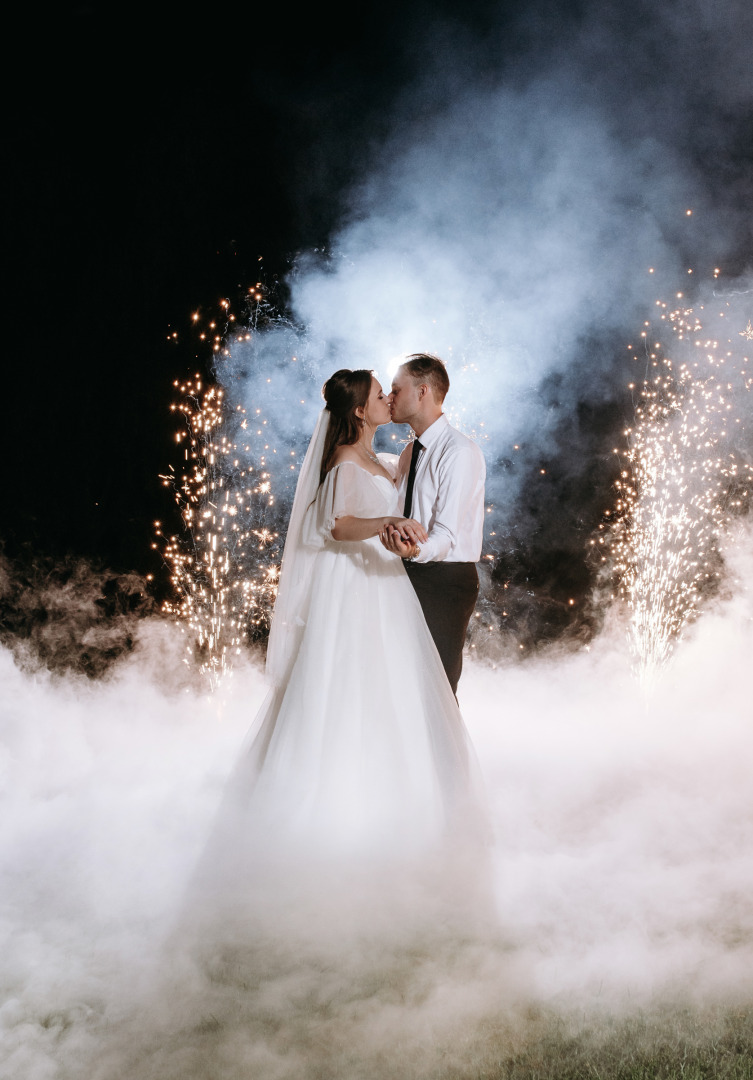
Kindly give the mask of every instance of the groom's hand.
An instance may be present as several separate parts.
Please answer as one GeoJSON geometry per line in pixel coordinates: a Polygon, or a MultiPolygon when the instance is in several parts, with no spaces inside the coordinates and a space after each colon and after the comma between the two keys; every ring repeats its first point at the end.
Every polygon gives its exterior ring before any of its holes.
{"type": "Polygon", "coordinates": [[[399,534],[402,541],[407,542],[411,544],[420,545],[426,542],[428,538],[428,533],[422,524],[414,519],[410,518],[403,518],[391,521],[391,525],[399,534]]]}
{"type": "Polygon", "coordinates": [[[417,544],[413,542],[410,538],[402,536],[399,530],[392,525],[387,525],[380,534],[380,539],[383,545],[386,549],[402,558],[407,558],[414,557],[420,550],[417,544]]]}

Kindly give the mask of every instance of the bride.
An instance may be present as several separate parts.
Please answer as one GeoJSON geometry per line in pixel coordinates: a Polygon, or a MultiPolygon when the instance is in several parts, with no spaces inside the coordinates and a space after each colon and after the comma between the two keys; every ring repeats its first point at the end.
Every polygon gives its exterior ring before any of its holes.
{"type": "MultiPolygon", "coordinates": [[[[374,453],[372,443],[377,428],[391,420],[389,400],[370,371],[339,370],[323,385],[325,404],[301,469],[287,535],[267,659],[267,672],[273,686],[253,726],[228,789],[222,814],[226,865],[245,899],[261,888],[280,896],[268,883],[293,872],[298,883],[307,867],[320,876],[322,866],[337,866],[337,874],[388,865],[425,865],[452,850],[465,852],[481,838],[473,752],[458,707],[402,560],[385,549],[378,536],[391,523],[415,544],[427,537],[421,523],[400,516],[394,479],[397,457],[374,453]]],[[[215,895],[224,888],[213,873],[215,895]]]]}

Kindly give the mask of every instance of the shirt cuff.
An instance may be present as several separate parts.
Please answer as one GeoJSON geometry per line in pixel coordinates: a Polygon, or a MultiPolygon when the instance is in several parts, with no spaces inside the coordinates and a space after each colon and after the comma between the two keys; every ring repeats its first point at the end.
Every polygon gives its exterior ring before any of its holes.
{"type": "Polygon", "coordinates": [[[441,561],[445,558],[449,551],[451,546],[444,537],[430,535],[424,545],[420,545],[421,549],[418,555],[412,561],[418,563],[426,563],[436,561],[441,561]]]}

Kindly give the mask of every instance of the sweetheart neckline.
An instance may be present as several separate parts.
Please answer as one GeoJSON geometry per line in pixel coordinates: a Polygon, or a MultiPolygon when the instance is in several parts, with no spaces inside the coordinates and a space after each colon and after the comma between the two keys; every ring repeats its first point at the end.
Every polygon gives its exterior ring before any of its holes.
{"type": "Polygon", "coordinates": [[[374,478],[385,480],[390,483],[390,484],[393,489],[397,489],[396,483],[388,476],[374,473],[362,466],[356,462],[348,460],[344,460],[334,465],[330,472],[346,464],[352,465],[361,471],[374,478]]]}

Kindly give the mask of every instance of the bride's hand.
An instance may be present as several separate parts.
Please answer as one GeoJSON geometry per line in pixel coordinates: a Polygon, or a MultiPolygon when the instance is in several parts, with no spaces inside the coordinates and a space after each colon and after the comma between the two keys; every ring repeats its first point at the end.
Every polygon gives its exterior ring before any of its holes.
{"type": "Polygon", "coordinates": [[[396,519],[392,522],[392,526],[399,532],[402,539],[411,543],[419,545],[425,543],[428,538],[428,533],[421,523],[414,519],[406,518],[396,519]]]}
{"type": "Polygon", "coordinates": [[[381,542],[386,549],[392,553],[404,559],[413,558],[420,553],[420,546],[406,538],[403,538],[398,529],[390,523],[387,523],[379,534],[381,542]]]}

